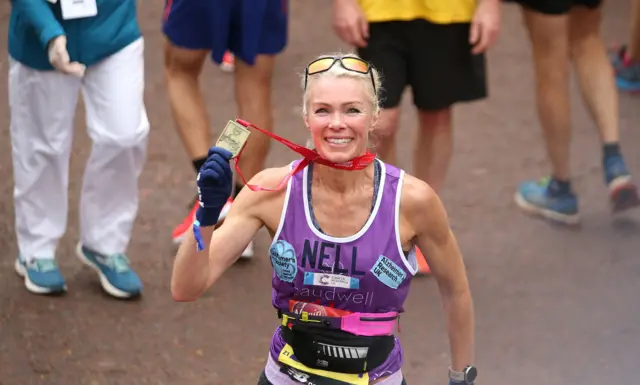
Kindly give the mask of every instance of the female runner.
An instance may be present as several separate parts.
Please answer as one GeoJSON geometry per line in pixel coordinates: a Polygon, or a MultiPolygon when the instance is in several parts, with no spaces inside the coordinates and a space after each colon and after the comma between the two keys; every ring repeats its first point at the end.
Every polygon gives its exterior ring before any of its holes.
{"type": "MultiPolygon", "coordinates": [[[[452,356],[449,383],[472,384],[478,372],[474,366],[474,321],[472,301],[462,257],[441,201],[427,184],[370,156],[367,150],[368,140],[379,116],[379,81],[377,71],[359,57],[351,55],[322,56],[307,66],[303,80],[303,120],[310,132],[313,145],[324,162],[314,161],[292,176],[285,189],[269,192],[256,192],[246,188],[240,193],[222,225],[214,231],[219,213],[231,192],[232,172],[229,163],[231,152],[214,146],[198,177],[200,204],[195,227],[177,252],[170,287],[176,301],[195,301],[233,264],[261,227],[266,227],[273,239],[269,254],[274,271],[272,303],[282,321],[273,336],[265,369],[258,384],[363,384],[395,385],[404,384],[402,372],[402,348],[394,333],[398,315],[402,312],[411,279],[417,270],[414,249],[418,247],[425,252],[442,296],[452,356]],[[348,164],[351,160],[367,165],[351,170],[334,166],[348,164]],[[202,241],[199,253],[195,233],[202,241]]],[[[248,185],[274,186],[290,174],[299,161],[287,166],[263,170],[248,185]]]]}

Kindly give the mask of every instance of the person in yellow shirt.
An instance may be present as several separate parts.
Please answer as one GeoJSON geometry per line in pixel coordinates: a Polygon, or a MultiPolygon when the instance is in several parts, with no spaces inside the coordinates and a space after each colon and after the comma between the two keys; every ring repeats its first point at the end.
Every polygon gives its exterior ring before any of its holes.
{"type": "MultiPolygon", "coordinates": [[[[441,190],[453,151],[452,118],[452,106],[456,103],[480,100],[487,96],[486,74],[484,53],[493,43],[498,35],[500,23],[500,0],[333,0],[333,26],[341,39],[357,48],[358,55],[371,63],[382,73],[382,110],[377,131],[379,135],[376,146],[379,157],[387,163],[397,164],[395,135],[398,127],[401,98],[407,85],[412,88],[413,102],[418,112],[418,133],[413,151],[413,172],[415,176],[426,182],[437,192],[441,190]]],[[[421,273],[429,273],[429,267],[421,257],[421,273]]]]}

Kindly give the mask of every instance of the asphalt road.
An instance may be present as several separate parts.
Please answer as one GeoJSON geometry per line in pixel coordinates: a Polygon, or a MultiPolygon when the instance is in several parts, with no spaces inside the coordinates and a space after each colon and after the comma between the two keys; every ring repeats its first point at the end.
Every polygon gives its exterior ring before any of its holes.
{"type": "MultiPolygon", "coordinates": [[[[600,150],[595,131],[574,84],[574,117],[573,168],[584,221],[580,230],[568,231],[522,215],[511,202],[515,187],[523,178],[543,176],[547,169],[533,102],[533,83],[529,47],[516,7],[504,6],[503,33],[489,56],[490,99],[455,108],[456,154],[443,196],[468,265],[477,316],[477,364],[480,373],[479,384],[574,385],[631,384],[640,364],[640,306],[637,299],[640,292],[640,211],[614,218],[609,214],[600,168],[600,150]]],[[[4,257],[0,261],[0,385],[254,384],[268,354],[268,342],[277,321],[270,303],[270,264],[267,258],[268,236],[263,231],[257,239],[255,260],[235,265],[205,297],[194,303],[174,303],[168,287],[174,250],[170,241],[170,230],[182,217],[194,193],[194,174],[174,129],[162,80],[161,2],[145,1],[139,12],[146,39],[147,104],[152,125],[148,162],[140,181],[143,200],[129,254],[146,287],[141,301],[120,302],[103,295],[94,274],[78,262],[72,251],[78,236],[78,199],[83,167],[90,148],[80,107],[71,166],[69,227],[60,244],[58,258],[70,288],[67,296],[51,298],[29,295],[12,269],[17,252],[13,230],[12,179],[6,94],[6,54],[0,61],[5,76],[0,78],[0,239],[4,257]]],[[[275,116],[279,133],[301,144],[307,139],[299,115],[301,96],[297,77],[308,60],[322,53],[349,49],[335,38],[330,26],[331,9],[324,1],[292,1],[291,37],[287,52],[279,59],[274,84],[275,116]]],[[[405,351],[405,373],[409,384],[438,385],[447,382],[448,348],[438,290],[432,278],[415,279],[402,321],[401,337],[405,351]]],[[[210,65],[202,82],[217,132],[235,115],[231,77],[210,65]]],[[[640,174],[640,111],[637,98],[621,95],[623,147],[632,170],[640,174]]],[[[626,39],[629,2],[617,0],[607,2],[604,30],[608,44],[626,39]]],[[[416,120],[408,96],[404,102],[400,146],[410,149],[416,120]]],[[[283,165],[296,155],[282,145],[274,144],[268,165],[283,165]]],[[[0,22],[8,24],[8,1],[0,6],[0,22]]],[[[401,151],[400,164],[410,170],[410,151],[401,151]]],[[[1,29],[0,49],[6,53],[6,28],[1,29]]]]}

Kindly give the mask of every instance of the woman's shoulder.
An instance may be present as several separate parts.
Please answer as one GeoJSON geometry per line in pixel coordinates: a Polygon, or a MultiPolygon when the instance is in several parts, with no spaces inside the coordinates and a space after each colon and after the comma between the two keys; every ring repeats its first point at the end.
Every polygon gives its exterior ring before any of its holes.
{"type": "Polygon", "coordinates": [[[391,178],[394,182],[399,184],[398,188],[401,192],[400,202],[402,212],[405,213],[418,209],[423,209],[428,206],[430,201],[437,197],[435,191],[425,182],[415,177],[399,167],[383,162],[384,166],[383,172],[386,174],[387,179],[391,178]]]}
{"type": "Polygon", "coordinates": [[[401,210],[405,213],[422,213],[439,200],[439,199],[435,191],[425,182],[407,173],[405,173],[402,183],[401,198],[401,210]]]}
{"type": "Polygon", "coordinates": [[[450,234],[450,229],[448,217],[445,207],[436,192],[425,182],[417,178],[410,175],[406,175],[403,182],[400,209],[400,214],[406,222],[411,228],[410,232],[419,237],[425,237],[438,242],[445,242],[448,238],[450,234]]]}

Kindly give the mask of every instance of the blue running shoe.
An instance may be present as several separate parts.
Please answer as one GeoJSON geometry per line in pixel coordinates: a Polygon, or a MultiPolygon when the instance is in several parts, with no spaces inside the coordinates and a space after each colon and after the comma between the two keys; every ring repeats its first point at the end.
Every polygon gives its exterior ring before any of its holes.
{"type": "Polygon", "coordinates": [[[98,273],[103,290],[114,297],[121,299],[125,299],[140,296],[143,286],[138,276],[130,267],[128,258],[123,254],[119,253],[110,255],[105,255],[92,250],[78,243],[76,250],[78,258],[98,273]]]}
{"type": "Polygon", "coordinates": [[[580,220],[578,212],[578,199],[576,195],[571,193],[555,196],[549,194],[548,187],[551,179],[547,177],[537,181],[526,181],[520,184],[519,188],[515,196],[515,202],[522,210],[530,214],[536,215],[565,225],[577,225],[580,220]]]}
{"type": "Polygon", "coordinates": [[[617,88],[622,91],[635,93],[640,92],[640,63],[630,62],[627,58],[626,51],[626,47],[621,47],[615,48],[609,51],[609,59],[614,69],[617,88]]]}
{"type": "Polygon", "coordinates": [[[611,207],[612,211],[615,213],[635,207],[640,206],[640,198],[638,194],[637,187],[632,183],[630,174],[627,169],[624,161],[621,156],[613,156],[606,158],[603,162],[603,168],[605,181],[608,187],[611,207]]]}
{"type": "Polygon", "coordinates": [[[24,261],[19,256],[15,262],[15,269],[18,274],[24,278],[25,287],[31,292],[37,294],[58,294],[66,291],[67,289],[65,281],[60,271],[56,262],[53,258],[39,259],[32,259],[28,261],[24,261]]]}

